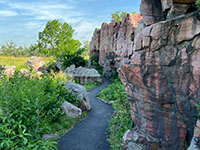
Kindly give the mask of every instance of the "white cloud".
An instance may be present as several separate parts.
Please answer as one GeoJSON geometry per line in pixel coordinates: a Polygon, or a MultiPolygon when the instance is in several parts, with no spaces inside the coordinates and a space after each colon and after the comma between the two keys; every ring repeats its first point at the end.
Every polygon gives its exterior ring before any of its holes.
{"type": "Polygon", "coordinates": [[[74,9],[74,7],[66,4],[62,4],[54,2],[55,3],[46,3],[42,2],[38,3],[39,2],[35,3],[34,2],[30,4],[31,3],[20,2],[22,3],[8,3],[8,6],[14,9],[18,9],[21,11],[21,15],[31,16],[34,18],[32,19],[41,20],[45,20],[60,19],[64,19],[67,17],[71,17],[79,15],[81,15],[80,13],[73,11],[74,9]]]}
{"type": "Polygon", "coordinates": [[[6,17],[13,16],[17,16],[19,14],[15,12],[16,11],[4,10],[0,10],[0,16],[6,17]]]}
{"type": "MultiPolygon", "coordinates": [[[[59,19],[60,21],[69,23],[75,30],[74,38],[75,38],[81,41],[88,40],[90,40],[94,30],[97,26],[99,24],[95,20],[89,20],[89,19],[85,17],[87,13],[87,10],[79,10],[80,6],[77,6],[77,2],[73,0],[64,0],[66,1],[58,0],[43,0],[39,2],[38,1],[30,2],[23,1],[19,2],[12,2],[7,1],[4,5],[6,5],[7,9],[4,13],[5,16],[7,11],[7,17],[10,13],[10,15],[17,15],[17,13],[13,10],[17,11],[19,16],[24,21],[20,21],[21,26],[22,26],[30,33],[42,31],[45,25],[48,20],[59,19]],[[25,19],[22,18],[27,18],[25,19]]],[[[0,19],[1,17],[1,12],[2,12],[3,15],[3,11],[1,11],[0,10],[0,19]]],[[[83,1],[92,1],[90,0],[80,0],[83,1]]],[[[24,31],[17,31],[20,32],[26,32],[24,31]]],[[[21,30],[16,28],[15,28],[17,30],[21,30]]],[[[1,2],[6,1],[4,0],[1,2]]],[[[23,34],[27,34],[27,32],[26,33],[23,34]]]]}
{"type": "Polygon", "coordinates": [[[41,30],[44,28],[44,23],[38,22],[26,22],[28,23],[24,23],[25,27],[30,30],[36,29],[41,30]]]}
{"type": "Polygon", "coordinates": [[[98,23],[97,22],[87,21],[86,20],[84,21],[84,20],[78,23],[74,26],[75,30],[75,34],[74,37],[78,39],[81,39],[83,41],[87,40],[91,40],[91,38],[93,34],[95,28],[98,27],[98,23]]]}

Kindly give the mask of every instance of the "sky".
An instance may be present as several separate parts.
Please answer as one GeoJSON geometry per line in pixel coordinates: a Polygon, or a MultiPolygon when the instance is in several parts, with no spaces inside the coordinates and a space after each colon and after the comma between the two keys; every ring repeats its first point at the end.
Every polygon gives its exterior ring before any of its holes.
{"type": "Polygon", "coordinates": [[[31,44],[35,44],[38,38],[38,33],[42,31],[49,20],[57,19],[62,22],[66,22],[71,25],[75,29],[74,38],[79,40],[82,42],[86,40],[91,40],[94,30],[101,27],[102,22],[110,22],[111,18],[111,14],[118,10],[128,12],[135,12],[139,13],[140,0],[0,0],[0,45],[12,40],[18,45],[24,45],[28,46],[31,44]]]}

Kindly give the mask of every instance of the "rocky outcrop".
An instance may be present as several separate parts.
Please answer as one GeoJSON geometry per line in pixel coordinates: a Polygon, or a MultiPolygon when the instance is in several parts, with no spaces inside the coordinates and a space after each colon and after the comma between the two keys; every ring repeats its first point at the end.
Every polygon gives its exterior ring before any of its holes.
{"type": "Polygon", "coordinates": [[[195,127],[193,138],[191,143],[188,149],[189,150],[200,150],[200,120],[198,120],[195,127]]]}
{"type": "Polygon", "coordinates": [[[75,78],[73,79],[79,80],[80,83],[83,84],[87,82],[91,83],[96,81],[98,82],[102,82],[102,78],[101,76],[96,69],[92,69],[81,67],[76,68],[75,65],[72,65],[66,69],[65,72],[67,74],[73,75],[71,76],[75,78]]]}
{"type": "Polygon", "coordinates": [[[165,18],[170,19],[184,14],[192,11],[196,10],[196,8],[194,4],[197,1],[195,0],[141,0],[140,11],[140,12],[143,17],[144,23],[148,26],[160,21],[165,20],[165,18]]]}
{"type": "Polygon", "coordinates": [[[86,90],[84,86],[78,84],[71,81],[67,81],[65,84],[65,86],[68,90],[70,92],[76,96],[78,96],[76,97],[82,101],[83,102],[79,103],[79,108],[81,108],[83,110],[90,110],[91,108],[90,101],[87,95],[87,94],[86,90]]]}
{"type": "Polygon", "coordinates": [[[31,68],[32,69],[37,72],[39,68],[44,66],[46,64],[44,60],[40,57],[32,56],[26,63],[27,67],[31,68]]]}
{"type": "Polygon", "coordinates": [[[64,102],[62,105],[62,110],[68,117],[75,118],[80,117],[82,114],[82,110],[79,108],[68,102],[64,102]]]}
{"type": "Polygon", "coordinates": [[[163,13],[162,10],[162,4],[160,0],[141,0],[140,11],[141,15],[143,16],[143,20],[145,24],[146,25],[150,25],[160,21],[164,19],[163,13]]]}
{"type": "Polygon", "coordinates": [[[2,73],[9,76],[13,76],[14,75],[16,70],[16,66],[6,66],[4,67],[2,72],[4,72],[2,73]]]}
{"type": "Polygon", "coordinates": [[[20,74],[22,74],[26,76],[28,76],[32,73],[28,70],[26,69],[20,69],[20,74]]]}
{"type": "Polygon", "coordinates": [[[104,67],[104,75],[107,76],[111,76],[113,73],[115,69],[119,67],[119,61],[126,57],[127,57],[132,54],[133,45],[134,37],[134,32],[138,24],[138,23],[142,18],[140,15],[136,14],[128,14],[123,17],[123,18],[122,22],[103,23],[101,27],[101,29],[96,29],[93,36],[92,40],[90,44],[90,58],[95,55],[100,57],[99,58],[99,64],[104,67]]]}
{"type": "Polygon", "coordinates": [[[146,27],[134,38],[134,43],[133,54],[128,61],[124,61],[119,71],[120,77],[126,89],[131,108],[131,116],[135,126],[132,130],[128,131],[124,137],[124,145],[125,149],[132,149],[145,150],[149,149],[156,150],[160,149],[165,150],[182,150],[189,145],[192,139],[197,117],[197,111],[195,105],[199,100],[200,92],[200,85],[199,81],[200,71],[200,67],[199,63],[200,59],[200,22],[198,18],[198,12],[194,12],[189,14],[172,19],[156,23],[146,27]]]}

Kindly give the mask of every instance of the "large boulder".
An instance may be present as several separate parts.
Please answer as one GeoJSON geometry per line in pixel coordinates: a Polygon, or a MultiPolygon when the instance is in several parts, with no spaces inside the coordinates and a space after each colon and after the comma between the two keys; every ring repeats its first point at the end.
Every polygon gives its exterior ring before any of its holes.
{"type": "Polygon", "coordinates": [[[10,76],[13,76],[16,70],[16,66],[5,66],[3,70],[3,74],[10,76]]]}
{"type": "Polygon", "coordinates": [[[29,70],[25,69],[20,69],[20,74],[22,74],[26,76],[30,75],[31,73],[29,70]]]}
{"type": "Polygon", "coordinates": [[[39,68],[44,66],[46,64],[44,60],[40,57],[32,56],[26,63],[27,67],[31,68],[32,69],[37,72],[39,68]]]}
{"type": "Polygon", "coordinates": [[[82,110],[79,108],[68,102],[64,102],[62,105],[62,110],[68,117],[75,118],[80,117],[82,114],[82,110]]]}
{"type": "Polygon", "coordinates": [[[77,96],[78,100],[79,99],[83,101],[79,104],[79,108],[81,108],[83,110],[90,110],[91,108],[90,101],[87,95],[87,94],[86,90],[84,86],[78,84],[71,81],[67,81],[65,84],[65,86],[68,90],[70,92],[76,96],[77,96]]]}
{"type": "Polygon", "coordinates": [[[189,150],[200,150],[200,120],[198,120],[195,127],[193,138],[191,143],[188,149],[189,150]]]}
{"type": "Polygon", "coordinates": [[[71,74],[74,78],[75,79],[79,80],[81,84],[85,84],[83,83],[88,82],[90,83],[95,81],[100,82],[102,82],[102,78],[101,76],[96,69],[93,69],[81,67],[76,68],[75,65],[72,65],[66,69],[65,72],[67,74],[71,74]]]}
{"type": "Polygon", "coordinates": [[[120,77],[125,87],[131,107],[131,116],[134,123],[135,127],[128,132],[124,138],[124,141],[126,149],[131,149],[135,146],[140,150],[145,150],[149,149],[156,150],[160,149],[177,150],[182,150],[191,143],[197,119],[197,110],[194,104],[199,102],[200,92],[200,67],[199,63],[200,59],[200,29],[199,12],[194,12],[184,16],[156,23],[144,28],[141,33],[137,34],[134,40],[134,45],[133,54],[128,61],[124,61],[119,70],[120,77]]]}

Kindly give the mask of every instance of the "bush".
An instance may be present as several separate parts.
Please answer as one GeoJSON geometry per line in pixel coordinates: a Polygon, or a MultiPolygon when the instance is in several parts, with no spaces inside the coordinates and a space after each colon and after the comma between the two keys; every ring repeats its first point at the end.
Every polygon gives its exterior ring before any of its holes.
{"type": "Polygon", "coordinates": [[[98,98],[101,99],[102,99],[108,102],[118,100],[116,99],[120,99],[119,98],[121,91],[125,91],[124,87],[119,78],[115,79],[113,83],[107,86],[109,87],[104,89],[98,94],[98,98]]]}
{"type": "Polygon", "coordinates": [[[93,55],[91,58],[91,63],[95,69],[99,72],[100,75],[103,75],[103,67],[99,65],[99,56],[93,55]]]}
{"type": "Polygon", "coordinates": [[[92,89],[101,84],[100,82],[95,81],[91,83],[88,82],[84,83],[84,86],[86,89],[88,91],[92,89]]]}
{"type": "Polygon", "coordinates": [[[200,0],[197,0],[196,3],[197,8],[200,10],[200,0]]]}
{"type": "Polygon", "coordinates": [[[0,104],[1,108],[0,123],[0,149],[8,150],[33,150],[48,150],[57,149],[56,141],[47,141],[41,140],[43,134],[47,134],[52,133],[53,129],[51,128],[51,124],[57,122],[62,115],[61,107],[62,103],[66,100],[73,104],[77,105],[78,100],[69,93],[65,89],[64,85],[60,84],[48,76],[44,76],[40,79],[27,77],[16,73],[14,76],[9,78],[4,76],[0,80],[0,104]]]}
{"type": "Polygon", "coordinates": [[[61,82],[65,83],[69,80],[72,80],[73,78],[73,76],[69,74],[67,76],[67,74],[62,72],[62,71],[55,73],[52,69],[50,72],[51,78],[59,82],[59,81],[63,81],[61,82]]]}
{"type": "Polygon", "coordinates": [[[112,150],[122,150],[122,138],[125,133],[128,129],[131,129],[133,125],[130,114],[130,108],[128,100],[126,94],[125,89],[118,77],[111,85],[110,85],[99,94],[98,98],[103,99],[106,101],[109,101],[114,100],[116,101],[112,104],[115,110],[111,120],[110,119],[109,126],[109,134],[110,132],[109,141],[112,150]]]}
{"type": "Polygon", "coordinates": [[[82,54],[85,50],[86,49],[81,49],[79,50],[75,53],[74,54],[70,54],[70,53],[62,55],[60,58],[64,69],[65,68],[66,68],[74,64],[76,67],[83,66],[83,67],[87,65],[88,61],[84,59],[84,56],[83,58],[82,54]]]}

